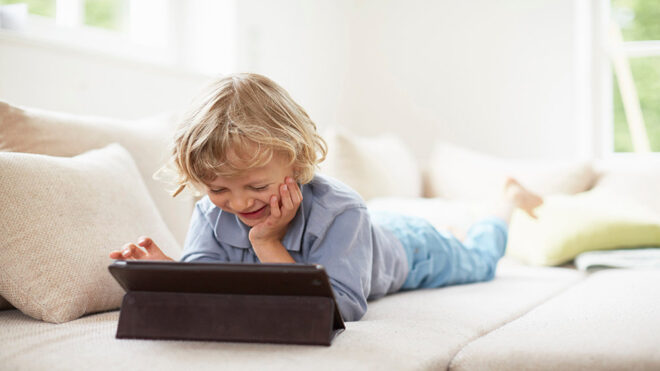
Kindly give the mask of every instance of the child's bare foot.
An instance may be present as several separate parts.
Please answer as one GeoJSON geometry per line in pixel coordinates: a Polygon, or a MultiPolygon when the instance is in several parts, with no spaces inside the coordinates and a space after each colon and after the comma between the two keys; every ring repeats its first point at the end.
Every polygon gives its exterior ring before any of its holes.
{"type": "Polygon", "coordinates": [[[504,188],[504,197],[508,203],[515,207],[520,208],[532,217],[536,219],[537,217],[534,212],[536,208],[543,204],[543,199],[538,195],[525,188],[516,180],[514,178],[508,177],[506,180],[504,188]]]}

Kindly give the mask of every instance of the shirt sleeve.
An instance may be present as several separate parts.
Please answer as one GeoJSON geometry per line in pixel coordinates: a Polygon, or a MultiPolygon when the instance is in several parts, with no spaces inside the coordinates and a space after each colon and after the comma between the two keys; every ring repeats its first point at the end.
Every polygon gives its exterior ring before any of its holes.
{"type": "Polygon", "coordinates": [[[224,262],[229,261],[228,255],[222,247],[215,237],[213,226],[205,216],[198,203],[194,209],[187,235],[184,244],[183,252],[180,261],[185,262],[224,262]]]}
{"type": "Polygon", "coordinates": [[[336,216],[324,234],[313,245],[310,252],[309,262],[323,265],[328,275],[340,311],[345,321],[358,321],[367,311],[367,300],[370,291],[373,250],[372,242],[371,225],[365,208],[351,208],[336,216]]]}

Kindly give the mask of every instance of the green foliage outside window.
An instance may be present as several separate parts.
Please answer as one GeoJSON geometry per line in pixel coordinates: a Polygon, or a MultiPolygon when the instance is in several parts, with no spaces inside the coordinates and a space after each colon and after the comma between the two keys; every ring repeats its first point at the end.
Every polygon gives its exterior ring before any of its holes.
{"type": "MultiPolygon", "coordinates": [[[[630,58],[629,62],[635,83],[652,151],[660,153],[660,56],[652,57],[630,58]]],[[[639,41],[660,40],[660,0],[612,0],[612,16],[620,25],[624,41],[639,41]]],[[[618,86],[614,77],[613,105],[614,109],[614,148],[616,152],[629,152],[633,150],[628,127],[618,86]]]]}
{"type": "MultiPolygon", "coordinates": [[[[115,31],[123,31],[127,22],[128,8],[129,7],[128,0],[82,0],[81,5],[83,8],[83,18],[80,23],[90,26],[107,29],[115,31]]],[[[28,13],[48,17],[55,18],[56,12],[56,0],[0,0],[0,5],[20,3],[26,3],[28,6],[28,13]]]]}
{"type": "Polygon", "coordinates": [[[623,39],[626,41],[660,40],[660,3],[656,0],[612,0],[611,4],[612,8],[612,15],[622,28],[623,39]]]}
{"type": "Polygon", "coordinates": [[[121,31],[125,29],[126,21],[126,16],[128,13],[128,0],[84,0],[84,24],[95,27],[103,28],[115,31],[121,31]]]}
{"type": "Polygon", "coordinates": [[[28,6],[28,12],[31,14],[55,18],[55,4],[56,0],[0,0],[0,5],[12,4],[19,3],[26,3],[28,6]]]}

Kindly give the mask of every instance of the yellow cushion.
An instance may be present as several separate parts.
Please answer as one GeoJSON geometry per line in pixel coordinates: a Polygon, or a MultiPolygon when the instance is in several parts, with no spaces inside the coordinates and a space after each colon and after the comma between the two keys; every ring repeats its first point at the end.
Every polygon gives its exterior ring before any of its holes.
{"type": "Polygon", "coordinates": [[[537,211],[538,219],[533,219],[520,210],[514,212],[510,225],[507,255],[532,265],[559,265],[570,261],[579,254],[587,251],[646,246],[660,246],[660,216],[641,205],[619,195],[604,192],[590,191],[575,195],[555,195],[546,197],[545,202],[537,211]]]}

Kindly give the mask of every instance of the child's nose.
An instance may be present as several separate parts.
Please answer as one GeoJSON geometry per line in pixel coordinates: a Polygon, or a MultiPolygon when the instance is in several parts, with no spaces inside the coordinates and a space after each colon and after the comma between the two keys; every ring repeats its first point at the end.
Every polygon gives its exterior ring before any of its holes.
{"type": "Polygon", "coordinates": [[[230,200],[230,205],[231,209],[238,211],[247,211],[253,206],[254,202],[254,200],[250,197],[235,197],[230,200]]]}

